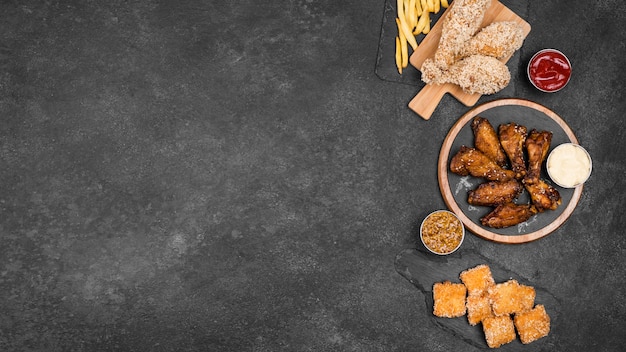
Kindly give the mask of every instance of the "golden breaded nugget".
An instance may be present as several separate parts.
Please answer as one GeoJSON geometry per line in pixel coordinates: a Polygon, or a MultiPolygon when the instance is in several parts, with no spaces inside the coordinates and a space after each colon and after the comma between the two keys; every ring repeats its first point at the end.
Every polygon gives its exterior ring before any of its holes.
{"type": "Polygon", "coordinates": [[[493,315],[489,298],[486,294],[481,295],[469,294],[466,301],[467,316],[469,324],[473,326],[481,322],[485,319],[493,315]]]}
{"type": "Polygon", "coordinates": [[[467,288],[468,294],[472,295],[476,294],[480,295],[487,291],[491,287],[495,285],[490,268],[486,264],[482,264],[473,268],[465,270],[460,274],[460,278],[467,288]]]}
{"type": "Polygon", "coordinates": [[[433,287],[433,297],[434,301],[433,314],[439,317],[445,317],[450,318],[463,316],[466,312],[465,300],[466,296],[466,288],[464,284],[460,283],[452,283],[448,281],[441,283],[435,283],[433,287]]]}
{"type": "Polygon", "coordinates": [[[525,312],[516,314],[514,318],[514,324],[520,337],[520,339],[523,344],[527,344],[548,335],[550,328],[550,318],[543,305],[537,305],[532,310],[525,312]]]}
{"type": "Polygon", "coordinates": [[[512,279],[506,282],[497,284],[488,290],[489,296],[492,306],[493,313],[497,316],[524,312],[533,308],[536,293],[533,287],[519,284],[516,280],[512,279]]]}
{"type": "Polygon", "coordinates": [[[487,317],[482,323],[487,344],[491,348],[497,348],[514,340],[516,337],[515,329],[513,321],[510,316],[506,315],[502,316],[487,317]]]}

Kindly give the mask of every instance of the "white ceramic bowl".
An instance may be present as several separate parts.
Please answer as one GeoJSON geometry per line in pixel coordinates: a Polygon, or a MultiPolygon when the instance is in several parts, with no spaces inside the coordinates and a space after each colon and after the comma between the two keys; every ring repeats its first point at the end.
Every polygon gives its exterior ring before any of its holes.
{"type": "Polygon", "coordinates": [[[464,240],[465,234],[465,229],[461,220],[452,212],[445,210],[438,210],[429,214],[422,222],[420,228],[420,238],[425,247],[431,252],[438,255],[447,255],[455,252],[460,247],[464,240]]]}
{"type": "Polygon", "coordinates": [[[549,176],[554,183],[564,188],[574,188],[587,181],[591,174],[592,168],[592,160],[588,152],[580,145],[573,143],[565,143],[559,145],[552,150],[549,155],[546,162],[546,169],[549,176]]]}

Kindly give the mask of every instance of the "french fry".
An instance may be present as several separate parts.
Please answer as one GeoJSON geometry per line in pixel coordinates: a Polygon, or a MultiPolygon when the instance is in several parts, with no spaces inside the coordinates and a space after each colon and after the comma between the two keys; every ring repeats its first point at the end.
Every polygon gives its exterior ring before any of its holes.
{"type": "Polygon", "coordinates": [[[397,0],[397,15],[396,22],[398,30],[398,35],[395,39],[396,43],[396,50],[395,55],[396,65],[400,74],[402,74],[403,69],[408,66],[409,52],[408,45],[415,51],[418,46],[416,37],[421,34],[429,34],[431,27],[431,14],[435,14],[440,12],[441,8],[449,8],[449,0],[397,0]]]}
{"type": "Polygon", "coordinates": [[[399,74],[402,74],[403,69],[402,64],[402,58],[401,47],[400,38],[396,35],[395,42],[396,40],[395,60],[395,61],[397,68],[399,74]]]}
{"type": "Polygon", "coordinates": [[[406,22],[406,18],[405,17],[401,17],[400,19],[399,17],[399,24],[405,36],[407,41],[411,46],[413,50],[417,49],[417,44],[416,40],[408,26],[406,22]]]}
{"type": "Polygon", "coordinates": [[[429,12],[425,11],[420,17],[415,29],[414,33],[423,33],[427,23],[429,24],[430,20],[429,12]]]}
{"type": "Polygon", "coordinates": [[[407,25],[408,23],[410,29],[414,28],[417,22],[417,17],[415,3],[416,0],[405,0],[405,5],[409,6],[405,9],[405,11],[407,18],[407,25]]]}
{"type": "Polygon", "coordinates": [[[430,17],[429,13],[427,13],[425,22],[425,26],[423,30],[422,31],[423,34],[428,34],[430,32],[431,26],[430,21],[430,17]]]}
{"type": "MultiPolygon", "coordinates": [[[[402,68],[406,68],[408,65],[408,50],[407,39],[402,30],[399,30],[399,42],[401,50],[401,64],[402,68]]],[[[396,22],[399,29],[401,25],[400,20],[396,17],[396,22]]]]}

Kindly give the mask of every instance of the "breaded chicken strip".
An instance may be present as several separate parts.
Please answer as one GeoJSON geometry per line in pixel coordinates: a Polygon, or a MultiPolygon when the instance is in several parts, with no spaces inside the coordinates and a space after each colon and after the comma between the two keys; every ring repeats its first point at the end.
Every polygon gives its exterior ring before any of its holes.
{"type": "Polygon", "coordinates": [[[503,22],[495,22],[482,29],[474,36],[466,42],[458,53],[456,59],[460,59],[466,57],[477,54],[495,57],[500,60],[511,56],[515,51],[521,48],[524,40],[524,34],[522,26],[515,22],[509,21],[503,22]]]}
{"type": "Polygon", "coordinates": [[[421,67],[422,79],[426,84],[440,84],[451,83],[460,86],[466,93],[473,94],[493,94],[505,88],[510,82],[511,76],[507,66],[496,58],[488,56],[478,55],[473,55],[456,62],[446,70],[442,70],[438,68],[433,60],[426,59],[421,67]]]}
{"type": "Polygon", "coordinates": [[[434,60],[437,67],[444,70],[454,63],[465,42],[469,40],[479,29],[486,11],[491,5],[491,0],[455,0],[447,15],[444,19],[442,27],[442,34],[435,53],[434,60]]]}

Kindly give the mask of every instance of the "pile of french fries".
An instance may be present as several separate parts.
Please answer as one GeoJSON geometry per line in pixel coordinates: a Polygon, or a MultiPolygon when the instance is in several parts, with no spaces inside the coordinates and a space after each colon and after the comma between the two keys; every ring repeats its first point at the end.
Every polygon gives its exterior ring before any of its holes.
{"type": "Polygon", "coordinates": [[[403,70],[408,66],[409,54],[409,45],[413,51],[417,49],[418,45],[416,37],[421,34],[428,34],[431,26],[430,19],[430,14],[439,12],[441,8],[447,8],[449,5],[448,0],[397,0],[397,15],[396,22],[398,29],[398,35],[395,39],[396,43],[395,60],[398,71],[401,75],[403,70]]]}

